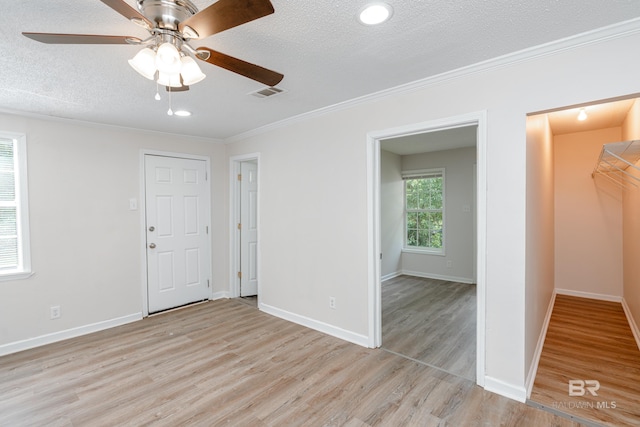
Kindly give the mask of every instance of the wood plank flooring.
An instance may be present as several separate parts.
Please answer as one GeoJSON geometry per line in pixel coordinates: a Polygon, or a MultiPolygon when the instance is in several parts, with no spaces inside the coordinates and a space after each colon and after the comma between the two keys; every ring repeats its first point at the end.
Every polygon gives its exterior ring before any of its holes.
{"type": "Polygon", "coordinates": [[[380,350],[363,348],[272,316],[233,300],[219,300],[164,313],[131,324],[0,358],[0,426],[223,426],[468,426],[577,426],[571,421],[485,391],[470,381],[380,350]]]}
{"type": "Polygon", "coordinates": [[[616,426],[640,426],[640,353],[620,303],[609,302],[561,295],[557,295],[539,364],[530,400],[552,409],[558,410],[605,425],[616,426]],[[584,396],[569,396],[569,380],[595,380],[600,382],[600,390],[594,390],[597,396],[593,396],[585,387],[594,384],[577,385],[572,394],[581,394],[584,389],[584,396]]]}
{"type": "Polygon", "coordinates": [[[408,276],[401,276],[382,282],[382,347],[471,380],[476,380],[476,286],[474,285],[408,276]]]}
{"type": "Polygon", "coordinates": [[[249,296],[247,297],[242,297],[234,298],[234,302],[235,301],[246,304],[255,308],[257,308],[258,304],[258,297],[256,296],[249,296]]]}

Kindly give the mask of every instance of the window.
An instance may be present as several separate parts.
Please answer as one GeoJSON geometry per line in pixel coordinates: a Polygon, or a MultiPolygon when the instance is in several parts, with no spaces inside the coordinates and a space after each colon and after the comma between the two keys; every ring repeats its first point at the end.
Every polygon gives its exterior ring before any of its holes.
{"type": "Polygon", "coordinates": [[[10,280],[28,277],[31,273],[29,246],[28,217],[26,171],[26,144],[24,135],[17,135],[0,133],[0,280],[10,280]]]}
{"type": "Polygon", "coordinates": [[[444,250],[443,217],[444,211],[444,169],[429,169],[431,170],[404,172],[402,173],[405,185],[405,249],[410,249],[443,254],[444,250]]]}

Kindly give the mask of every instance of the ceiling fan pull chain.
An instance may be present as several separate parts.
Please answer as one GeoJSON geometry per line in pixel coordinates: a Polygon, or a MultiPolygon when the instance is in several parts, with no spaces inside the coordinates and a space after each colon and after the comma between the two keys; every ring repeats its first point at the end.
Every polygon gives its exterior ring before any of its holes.
{"type": "Polygon", "coordinates": [[[168,115],[171,116],[173,115],[172,104],[172,97],[171,93],[172,93],[170,85],[168,88],[169,96],[169,109],[167,112],[168,115]]]}
{"type": "Polygon", "coordinates": [[[159,93],[159,84],[156,79],[156,93],[154,98],[156,101],[160,101],[161,99],[161,97],[159,93]]]}

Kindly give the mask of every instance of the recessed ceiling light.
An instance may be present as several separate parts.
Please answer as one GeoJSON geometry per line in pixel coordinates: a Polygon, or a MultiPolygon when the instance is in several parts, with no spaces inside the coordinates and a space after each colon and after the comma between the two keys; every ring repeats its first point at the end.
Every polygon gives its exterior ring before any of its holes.
{"type": "Polygon", "coordinates": [[[191,115],[192,113],[188,111],[184,110],[178,110],[173,113],[177,116],[183,117],[187,117],[191,115]]]}
{"type": "Polygon", "coordinates": [[[382,23],[388,20],[391,16],[393,11],[391,6],[389,4],[381,2],[374,2],[366,5],[360,12],[358,16],[360,22],[366,25],[377,25],[382,23]]]}

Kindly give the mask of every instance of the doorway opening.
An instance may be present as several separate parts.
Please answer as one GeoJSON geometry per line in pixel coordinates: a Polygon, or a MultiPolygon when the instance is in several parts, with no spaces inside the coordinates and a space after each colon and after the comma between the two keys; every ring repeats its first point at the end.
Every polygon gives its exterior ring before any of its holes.
{"type": "Polygon", "coordinates": [[[231,224],[231,263],[230,296],[241,302],[255,307],[259,307],[259,187],[259,154],[250,154],[231,158],[230,194],[231,194],[230,212],[231,224]]]}
{"type": "Polygon", "coordinates": [[[370,242],[369,266],[370,312],[370,343],[372,347],[395,347],[388,350],[459,376],[473,380],[484,387],[485,280],[486,193],[479,190],[486,188],[486,112],[481,112],[376,132],[368,135],[368,155],[370,170],[368,175],[370,242]],[[441,213],[421,212],[413,220],[407,189],[407,180],[443,168],[443,208],[441,213]],[[432,312],[429,319],[424,318],[424,308],[439,308],[429,302],[436,293],[440,299],[440,313],[432,312]],[[460,357],[451,365],[437,365],[452,357],[445,356],[456,347],[461,347],[460,357]],[[454,319],[449,332],[433,328],[444,318],[454,319]],[[456,336],[456,320],[466,324],[463,338],[456,336]],[[412,300],[406,294],[435,292],[412,300]],[[452,310],[451,297],[463,303],[458,309],[452,310]],[[471,371],[461,367],[470,361],[474,364],[471,371]],[[411,322],[416,326],[412,330],[403,330],[411,322]],[[456,346],[456,341],[461,339],[468,345],[456,346]],[[426,234],[435,238],[424,243],[426,234]],[[457,242],[456,234],[460,234],[463,243],[457,242]],[[416,341],[421,341],[419,346],[411,348],[416,341]],[[421,334],[409,338],[409,333],[421,334]]]}
{"type": "Polygon", "coordinates": [[[527,381],[529,402],[537,407],[566,413],[590,423],[635,424],[640,420],[640,411],[636,410],[637,393],[627,393],[629,384],[636,384],[640,378],[634,370],[640,360],[640,333],[637,325],[640,318],[640,268],[637,262],[640,252],[637,242],[640,234],[640,146],[640,98],[636,95],[530,114],[527,118],[527,329],[540,333],[529,338],[532,360],[527,381]],[[597,394],[599,402],[616,401],[617,409],[604,405],[578,408],[578,404],[587,401],[576,394],[567,394],[568,382],[583,379],[603,386],[597,394]],[[615,146],[611,161],[606,152],[615,146]],[[564,403],[560,408],[554,406],[556,402],[564,403]]]}
{"type": "Polygon", "coordinates": [[[477,126],[472,125],[384,139],[380,142],[381,158],[380,194],[382,263],[381,267],[382,309],[382,348],[473,381],[476,374],[476,289],[475,266],[476,262],[475,213],[475,175],[477,126]]]}

